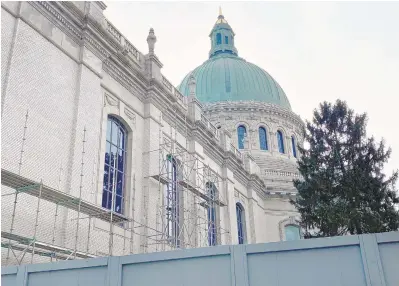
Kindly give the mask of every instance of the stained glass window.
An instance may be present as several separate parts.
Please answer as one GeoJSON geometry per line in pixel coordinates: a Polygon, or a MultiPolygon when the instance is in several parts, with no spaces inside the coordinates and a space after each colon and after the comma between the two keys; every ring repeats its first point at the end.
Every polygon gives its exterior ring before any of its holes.
{"type": "Polygon", "coordinates": [[[216,190],[217,192],[215,185],[212,183],[208,182],[206,184],[208,195],[208,206],[207,210],[208,222],[208,240],[209,246],[213,246],[216,245],[217,241],[217,237],[216,216],[216,206],[215,202],[216,198],[216,190]]]}
{"type": "Polygon", "coordinates": [[[127,152],[126,148],[127,136],[127,131],[122,123],[116,118],[112,116],[109,116],[107,122],[106,146],[104,170],[103,195],[102,200],[102,206],[106,208],[122,214],[124,211],[124,197],[126,166],[126,156],[127,152]]]}
{"type": "Polygon", "coordinates": [[[263,150],[268,150],[267,138],[266,129],[264,127],[260,127],[259,130],[259,135],[260,149],[263,150]]]}
{"type": "Polygon", "coordinates": [[[167,161],[167,170],[168,182],[165,188],[164,198],[164,202],[166,217],[166,235],[170,243],[175,246],[179,246],[179,204],[178,181],[177,183],[178,175],[178,169],[176,160],[172,156],[168,156],[167,161]]]}
{"type": "Polygon", "coordinates": [[[282,132],[279,129],[277,132],[278,148],[280,153],[285,153],[284,146],[284,141],[282,132]]]}
{"type": "Polygon", "coordinates": [[[245,235],[244,230],[244,210],[241,204],[237,203],[236,206],[237,225],[238,235],[238,240],[239,244],[243,244],[244,242],[245,235]]]}
{"type": "Polygon", "coordinates": [[[244,126],[240,125],[237,129],[238,139],[238,148],[240,149],[244,149],[244,141],[246,134],[246,128],[244,126]]]}

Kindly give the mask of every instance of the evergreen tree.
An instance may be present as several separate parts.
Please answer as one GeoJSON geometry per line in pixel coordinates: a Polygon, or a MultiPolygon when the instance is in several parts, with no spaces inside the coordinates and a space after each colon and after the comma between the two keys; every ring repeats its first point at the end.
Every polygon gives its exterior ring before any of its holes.
{"type": "Polygon", "coordinates": [[[338,99],[335,104],[325,102],[319,105],[319,110],[315,110],[312,122],[307,122],[304,132],[304,141],[309,144],[308,148],[297,147],[302,154],[298,162],[298,169],[303,178],[294,181],[294,185],[298,191],[297,199],[290,201],[297,209],[301,216],[301,225],[304,230],[305,238],[313,237],[336,236],[348,234],[359,234],[384,232],[398,230],[399,226],[399,213],[397,208],[399,201],[394,187],[398,177],[398,171],[395,171],[388,179],[382,172],[383,166],[390,157],[391,149],[386,150],[383,140],[376,142],[374,138],[366,137],[367,114],[357,115],[344,102],[338,99]]]}

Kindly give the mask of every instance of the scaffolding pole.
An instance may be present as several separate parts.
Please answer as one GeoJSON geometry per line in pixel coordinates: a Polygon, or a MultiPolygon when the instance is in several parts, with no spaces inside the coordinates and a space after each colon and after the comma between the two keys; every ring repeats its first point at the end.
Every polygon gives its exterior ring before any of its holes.
{"type": "MultiPolygon", "coordinates": [[[[26,138],[27,125],[29,114],[29,110],[26,111],[23,133],[21,148],[20,155],[20,159],[18,165],[18,175],[20,175],[23,162],[22,160],[23,160],[24,149],[26,138]]],[[[16,209],[17,205],[18,193],[18,191],[15,192],[14,200],[12,216],[11,220],[10,233],[12,234],[14,229],[14,225],[16,209]]],[[[9,239],[6,261],[7,264],[9,262],[11,242],[9,239]]]]}

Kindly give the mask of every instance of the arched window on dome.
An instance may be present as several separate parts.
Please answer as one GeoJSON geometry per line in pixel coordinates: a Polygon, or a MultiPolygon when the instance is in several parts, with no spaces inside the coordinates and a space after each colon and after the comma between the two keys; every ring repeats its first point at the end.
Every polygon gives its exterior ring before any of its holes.
{"type": "Polygon", "coordinates": [[[246,134],[246,130],[245,126],[241,125],[237,128],[238,142],[238,148],[240,149],[244,149],[244,142],[246,134]]]}
{"type": "Polygon", "coordinates": [[[279,130],[278,129],[277,134],[278,148],[280,153],[285,153],[284,146],[284,141],[282,132],[279,130]]]}
{"type": "Polygon", "coordinates": [[[207,192],[208,196],[207,217],[208,221],[208,242],[209,246],[213,246],[217,244],[217,234],[216,205],[215,200],[216,202],[216,196],[217,190],[215,185],[211,182],[207,182],[206,185],[207,192]]]}
{"type": "Polygon", "coordinates": [[[222,43],[222,38],[221,33],[217,33],[216,36],[216,44],[219,45],[222,43]]]}
{"type": "Polygon", "coordinates": [[[126,173],[126,160],[127,148],[126,148],[128,132],[124,125],[116,118],[112,116],[108,116],[107,124],[105,160],[104,169],[103,194],[102,197],[102,207],[118,213],[123,214],[124,210],[125,183],[126,173]]]}
{"type": "Polygon", "coordinates": [[[260,150],[268,150],[267,138],[266,129],[263,127],[259,127],[259,136],[260,150]]]}
{"type": "Polygon", "coordinates": [[[225,44],[228,44],[228,36],[225,36],[225,44]]]}
{"type": "Polygon", "coordinates": [[[297,240],[301,239],[300,230],[299,226],[295,225],[286,225],[284,229],[285,231],[285,240],[288,241],[297,240]]]}
{"type": "Polygon", "coordinates": [[[238,239],[238,243],[240,244],[244,244],[245,238],[245,221],[244,210],[243,206],[239,203],[236,203],[236,209],[237,223],[238,239]]]}
{"type": "Polygon", "coordinates": [[[292,141],[292,147],[293,155],[296,159],[297,156],[296,147],[296,141],[294,136],[291,137],[292,141]]]}

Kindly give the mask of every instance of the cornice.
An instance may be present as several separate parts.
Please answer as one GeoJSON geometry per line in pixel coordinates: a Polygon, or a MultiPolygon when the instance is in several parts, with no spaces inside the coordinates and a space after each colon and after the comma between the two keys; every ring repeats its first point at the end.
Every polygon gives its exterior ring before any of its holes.
{"type": "Polygon", "coordinates": [[[251,101],[222,101],[224,102],[210,103],[204,104],[204,114],[212,114],[219,113],[224,111],[229,113],[238,111],[259,112],[263,114],[268,114],[280,117],[284,119],[287,119],[300,126],[304,126],[304,123],[300,116],[289,110],[273,104],[263,102],[251,101]]]}
{"type": "Polygon", "coordinates": [[[60,4],[56,2],[39,1],[37,2],[33,1],[31,2],[24,2],[29,5],[30,5],[40,12],[40,13],[67,35],[78,44],[81,45],[82,36],[83,22],[80,21],[70,13],[63,8],[62,14],[59,10],[60,8],[60,4]]]}
{"type": "Polygon", "coordinates": [[[145,97],[145,91],[144,89],[133,82],[127,73],[119,69],[117,65],[106,59],[103,63],[103,70],[123,86],[130,92],[136,96],[141,100],[144,101],[145,97]]]}

